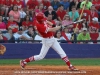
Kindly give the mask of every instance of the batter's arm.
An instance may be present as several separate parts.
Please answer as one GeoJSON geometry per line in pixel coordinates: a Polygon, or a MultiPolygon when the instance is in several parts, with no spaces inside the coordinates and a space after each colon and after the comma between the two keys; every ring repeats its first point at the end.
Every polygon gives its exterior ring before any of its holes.
{"type": "Polygon", "coordinates": [[[56,26],[58,27],[48,28],[48,32],[54,32],[60,29],[62,27],[60,26],[56,26]]]}
{"type": "Polygon", "coordinates": [[[47,21],[45,22],[51,26],[53,25],[53,23],[49,21],[47,21]]]}

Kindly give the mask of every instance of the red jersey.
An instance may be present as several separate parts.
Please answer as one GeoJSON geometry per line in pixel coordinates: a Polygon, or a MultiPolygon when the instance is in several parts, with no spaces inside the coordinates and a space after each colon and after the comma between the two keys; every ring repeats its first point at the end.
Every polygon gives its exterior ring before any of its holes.
{"type": "Polygon", "coordinates": [[[76,26],[79,28],[80,31],[82,27],[82,24],[80,23],[79,22],[78,27],[76,23],[75,25],[74,23],[73,28],[76,28],[76,26]]]}
{"type": "Polygon", "coordinates": [[[22,24],[22,26],[28,26],[26,27],[31,26],[32,26],[32,22],[28,21],[30,22],[23,21],[22,24]]]}
{"type": "Polygon", "coordinates": [[[7,0],[5,3],[5,5],[9,6],[13,5],[13,4],[12,0],[7,0]]]}
{"type": "Polygon", "coordinates": [[[63,11],[58,10],[57,12],[57,16],[61,18],[62,21],[64,17],[66,13],[67,12],[63,10],[63,11]]]}
{"type": "Polygon", "coordinates": [[[89,28],[90,28],[92,32],[96,32],[97,30],[98,28],[99,30],[99,23],[93,24],[95,23],[91,22],[89,24],[89,28]]]}
{"type": "Polygon", "coordinates": [[[41,35],[43,38],[49,38],[53,36],[53,32],[48,32],[49,27],[50,28],[45,22],[43,24],[39,24],[36,20],[35,26],[37,30],[41,35]]]}
{"type": "Polygon", "coordinates": [[[38,1],[36,0],[30,0],[27,2],[27,6],[29,6],[29,9],[35,9],[35,7],[39,5],[38,1]]]}
{"type": "Polygon", "coordinates": [[[99,0],[97,1],[93,1],[92,4],[96,6],[94,7],[98,10],[100,10],[100,1],[99,0]]]}
{"type": "Polygon", "coordinates": [[[22,1],[17,2],[19,1],[14,1],[13,3],[14,5],[18,5],[19,8],[23,8],[24,6],[22,1]]]}
{"type": "MultiPolygon", "coordinates": [[[[88,10],[84,10],[83,13],[82,19],[83,18],[87,19],[85,20],[88,21],[89,21],[90,11],[88,10]]],[[[80,9],[79,14],[81,14],[82,10],[81,11],[80,9]]]]}
{"type": "MultiPolygon", "coordinates": [[[[8,21],[7,26],[7,30],[9,27],[10,26],[18,26],[16,22],[14,22],[8,21]]],[[[12,28],[12,32],[15,33],[18,31],[18,28],[14,28],[13,30],[12,28]]]]}
{"type": "Polygon", "coordinates": [[[4,0],[0,0],[0,4],[5,5],[6,1],[4,0]]]}
{"type": "Polygon", "coordinates": [[[45,11],[47,9],[49,9],[47,8],[52,5],[51,4],[49,1],[46,1],[42,0],[42,5],[43,3],[45,11]]]}
{"type": "Polygon", "coordinates": [[[51,20],[53,21],[49,21],[51,22],[55,25],[56,24],[54,20],[51,20]]]}
{"type": "Polygon", "coordinates": [[[90,20],[92,21],[93,18],[96,17],[98,18],[99,17],[97,12],[95,10],[94,12],[90,11],[90,20]]]}

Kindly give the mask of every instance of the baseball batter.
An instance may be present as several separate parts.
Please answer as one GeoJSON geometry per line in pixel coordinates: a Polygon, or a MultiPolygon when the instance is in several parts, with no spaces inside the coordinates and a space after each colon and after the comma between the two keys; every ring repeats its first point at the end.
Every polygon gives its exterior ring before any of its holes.
{"type": "Polygon", "coordinates": [[[39,32],[39,34],[43,37],[42,42],[42,47],[39,55],[35,55],[23,60],[20,60],[20,65],[23,70],[28,62],[37,61],[43,59],[46,55],[50,47],[51,47],[59,54],[63,61],[65,61],[65,63],[69,66],[69,70],[79,70],[75,68],[70,62],[66,54],[62,48],[61,47],[57,40],[54,38],[53,33],[53,32],[58,30],[62,27],[60,26],[59,26],[51,28],[49,25],[51,23],[47,23],[47,21],[43,21],[44,17],[42,13],[38,13],[36,16],[36,23],[35,23],[37,31],[39,32]]]}

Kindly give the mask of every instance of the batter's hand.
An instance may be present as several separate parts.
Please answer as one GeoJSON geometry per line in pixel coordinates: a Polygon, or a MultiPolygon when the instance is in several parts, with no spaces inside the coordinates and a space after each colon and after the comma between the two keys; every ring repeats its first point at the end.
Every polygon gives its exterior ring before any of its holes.
{"type": "Polygon", "coordinates": [[[62,26],[57,26],[57,28],[56,26],[57,30],[60,30],[62,26]]]}

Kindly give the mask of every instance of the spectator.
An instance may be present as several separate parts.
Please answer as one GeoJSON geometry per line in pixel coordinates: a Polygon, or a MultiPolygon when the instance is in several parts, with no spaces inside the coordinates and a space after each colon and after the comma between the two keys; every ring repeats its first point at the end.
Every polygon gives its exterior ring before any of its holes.
{"type": "Polygon", "coordinates": [[[62,39],[63,41],[63,38],[60,30],[58,31],[56,31],[55,36],[56,39],[61,42],[62,39]]]}
{"type": "Polygon", "coordinates": [[[90,22],[90,13],[91,15],[90,10],[86,9],[86,6],[83,11],[83,14],[82,11],[82,9],[79,10],[79,13],[81,16],[81,12],[82,14],[82,19],[86,19],[87,22],[90,22]]]}
{"type": "Polygon", "coordinates": [[[99,17],[94,5],[92,5],[90,11],[90,20],[91,22],[93,18],[96,17],[98,18],[99,17]]]}
{"type": "Polygon", "coordinates": [[[35,10],[35,14],[40,13],[38,12],[44,13],[45,11],[44,10],[44,6],[45,5],[41,4],[37,7],[39,8],[35,10]]]}
{"type": "Polygon", "coordinates": [[[2,35],[7,38],[9,43],[15,43],[15,39],[13,35],[13,33],[11,28],[8,28],[8,32],[2,35]]]}
{"type": "Polygon", "coordinates": [[[35,13],[34,17],[33,15],[33,20],[35,20],[35,17],[37,13],[39,13],[40,12],[44,14],[45,10],[42,8],[44,8],[43,4],[40,4],[37,10],[36,8],[34,13],[35,13]]]}
{"type": "Polygon", "coordinates": [[[0,30],[0,43],[6,43],[7,39],[7,38],[3,36],[2,32],[0,30]]]}
{"type": "Polygon", "coordinates": [[[50,5],[51,7],[51,3],[47,0],[42,0],[42,4],[44,5],[44,10],[47,10],[50,5]]]}
{"type": "Polygon", "coordinates": [[[47,11],[44,12],[46,13],[44,13],[47,18],[49,14],[52,14],[52,20],[53,20],[57,19],[57,15],[55,11],[54,11],[52,6],[49,6],[47,11]]]}
{"type": "MultiPolygon", "coordinates": [[[[88,28],[88,24],[85,18],[82,23],[82,28],[88,28]]],[[[89,21],[89,23],[90,23],[90,22],[89,21]]]]}
{"type": "Polygon", "coordinates": [[[69,28],[69,32],[72,32],[73,30],[73,24],[72,26],[73,23],[70,19],[69,15],[65,15],[63,21],[62,22],[62,26],[67,26],[69,28]]]}
{"type": "MultiPolygon", "coordinates": [[[[76,28],[74,31],[74,33],[72,33],[71,40],[73,41],[77,41],[77,37],[79,34],[79,28],[76,28]]],[[[74,43],[78,43],[76,42],[71,42],[74,43]]]]}
{"type": "Polygon", "coordinates": [[[78,20],[79,16],[78,10],[77,12],[75,5],[74,7],[73,5],[72,9],[73,10],[69,12],[69,14],[70,18],[73,22],[78,20]]]}
{"type": "Polygon", "coordinates": [[[3,0],[0,0],[0,15],[4,15],[5,9],[5,2],[7,1],[3,0]]]}
{"type": "Polygon", "coordinates": [[[34,14],[34,10],[37,8],[39,4],[37,0],[28,0],[27,4],[26,8],[27,6],[27,11],[31,13],[32,14],[32,18],[34,14]]]}
{"type": "Polygon", "coordinates": [[[81,33],[79,33],[78,37],[77,35],[77,40],[80,41],[85,40],[85,42],[78,42],[82,44],[85,43],[90,43],[86,41],[89,40],[91,40],[89,33],[87,32],[87,28],[83,28],[81,33]]]}
{"type": "Polygon", "coordinates": [[[63,19],[66,14],[66,10],[65,12],[63,5],[60,5],[57,11],[57,13],[58,19],[61,23],[63,19]]]}
{"type": "MultiPolygon", "coordinates": [[[[98,0],[93,0],[92,3],[95,7],[99,15],[99,19],[100,19],[100,1],[98,0]]],[[[99,21],[100,21],[100,20],[99,20],[99,21]]]]}
{"type": "Polygon", "coordinates": [[[65,26],[72,27],[72,25],[69,25],[73,23],[70,19],[69,15],[65,15],[63,21],[62,20],[62,25],[65,26]]]}
{"type": "Polygon", "coordinates": [[[70,4],[68,0],[64,0],[60,2],[64,7],[64,10],[68,10],[69,12],[69,6],[70,4]]]}
{"type": "Polygon", "coordinates": [[[40,5],[39,4],[37,0],[28,0],[27,5],[27,9],[29,10],[33,10],[37,7],[36,6],[40,5]]]}
{"type": "Polygon", "coordinates": [[[12,29],[12,32],[15,33],[18,31],[18,25],[15,21],[14,23],[14,19],[13,16],[10,16],[7,24],[7,29],[10,29],[8,28],[12,29]]]}
{"type": "Polygon", "coordinates": [[[25,5],[26,5],[29,0],[25,0],[25,5]]]}
{"type": "MultiPolygon", "coordinates": [[[[47,18],[47,21],[51,22],[51,24],[52,22],[55,28],[55,24],[56,25],[54,20],[52,20],[52,16],[53,17],[50,13],[47,18]]],[[[51,27],[52,27],[52,26],[51,25],[51,27]]]]}
{"type": "Polygon", "coordinates": [[[80,29],[79,30],[79,32],[81,32],[83,25],[83,23],[76,23],[74,24],[73,25],[73,32],[75,29],[76,28],[80,29]]]}
{"type": "MultiPolygon", "coordinates": [[[[99,36],[99,26],[98,19],[99,18],[95,17],[92,19],[93,21],[89,23],[89,30],[90,36],[92,40],[97,40],[97,39],[99,36]]],[[[98,42],[93,42],[96,43],[98,42]]]]}
{"type": "Polygon", "coordinates": [[[23,8],[24,8],[24,6],[22,0],[16,0],[12,3],[15,5],[17,5],[19,10],[23,8]]]}
{"type": "Polygon", "coordinates": [[[89,23],[89,32],[92,33],[99,33],[99,26],[98,19],[99,18],[95,17],[91,20],[93,21],[89,23]]]}
{"type": "Polygon", "coordinates": [[[91,8],[92,4],[93,3],[88,0],[84,1],[81,3],[80,9],[81,8],[83,8],[84,4],[86,4],[86,8],[89,9],[91,8]]]}
{"type": "Polygon", "coordinates": [[[33,18],[32,18],[35,13],[28,10],[25,11],[26,15],[29,15],[30,17],[31,22],[33,18]]]}
{"type": "Polygon", "coordinates": [[[22,20],[23,22],[25,15],[26,17],[26,14],[23,9],[23,8],[19,10],[20,16],[20,23],[22,27],[22,20]]]}
{"type": "Polygon", "coordinates": [[[98,0],[93,0],[92,3],[99,12],[100,9],[100,1],[98,0]]]}
{"type": "MultiPolygon", "coordinates": [[[[28,38],[28,40],[34,40],[34,38],[36,34],[33,30],[33,26],[29,26],[28,29],[28,31],[22,35],[27,38],[28,38]]],[[[29,41],[31,42],[33,41],[29,41]]]]}
{"type": "Polygon", "coordinates": [[[37,0],[40,5],[42,2],[42,0],[37,0]]]}
{"type": "Polygon", "coordinates": [[[28,15],[26,15],[23,22],[22,21],[22,26],[24,29],[25,30],[29,29],[28,28],[28,26],[32,26],[32,22],[30,20],[30,16],[28,15]]]}
{"type": "Polygon", "coordinates": [[[60,4],[61,3],[57,0],[53,0],[51,3],[51,5],[55,11],[57,10],[60,4]]]}
{"type": "Polygon", "coordinates": [[[2,22],[3,18],[4,17],[0,16],[0,31],[6,31],[6,26],[4,22],[2,22]]]}
{"type": "Polygon", "coordinates": [[[82,2],[84,1],[82,0],[78,0],[77,8],[75,9],[80,10],[81,8],[80,7],[82,2]]]}
{"type": "Polygon", "coordinates": [[[72,0],[70,3],[69,7],[69,11],[72,11],[72,7],[75,6],[77,10],[79,8],[79,4],[81,4],[77,1],[79,0],[72,0]]]}
{"type": "MultiPolygon", "coordinates": [[[[26,14],[23,9],[23,7],[20,11],[19,9],[20,17],[22,19],[25,19],[23,18],[27,15],[26,14]]],[[[23,20],[21,20],[21,21],[22,21],[23,20]]]]}
{"type": "Polygon", "coordinates": [[[64,29],[65,37],[63,33],[62,35],[64,40],[68,41],[71,40],[71,33],[69,33],[69,29],[70,28],[66,27],[64,29]]]}
{"type": "Polygon", "coordinates": [[[30,40],[25,36],[24,37],[24,32],[22,28],[20,27],[18,32],[14,33],[14,37],[16,41],[15,43],[19,43],[17,42],[22,43],[24,42],[25,44],[26,40],[30,40]],[[24,41],[21,41],[22,40],[24,41]]]}
{"type": "Polygon", "coordinates": [[[38,42],[42,41],[42,38],[40,34],[38,32],[37,34],[34,38],[35,43],[40,43],[38,42]]]}
{"type": "Polygon", "coordinates": [[[11,9],[13,5],[13,4],[12,0],[5,0],[5,17],[9,16],[8,15],[8,13],[11,9]]]}
{"type": "Polygon", "coordinates": [[[14,5],[13,8],[14,9],[9,12],[9,16],[13,16],[15,22],[18,23],[19,26],[21,26],[20,23],[20,14],[18,10],[18,6],[16,5],[14,5]]]}

